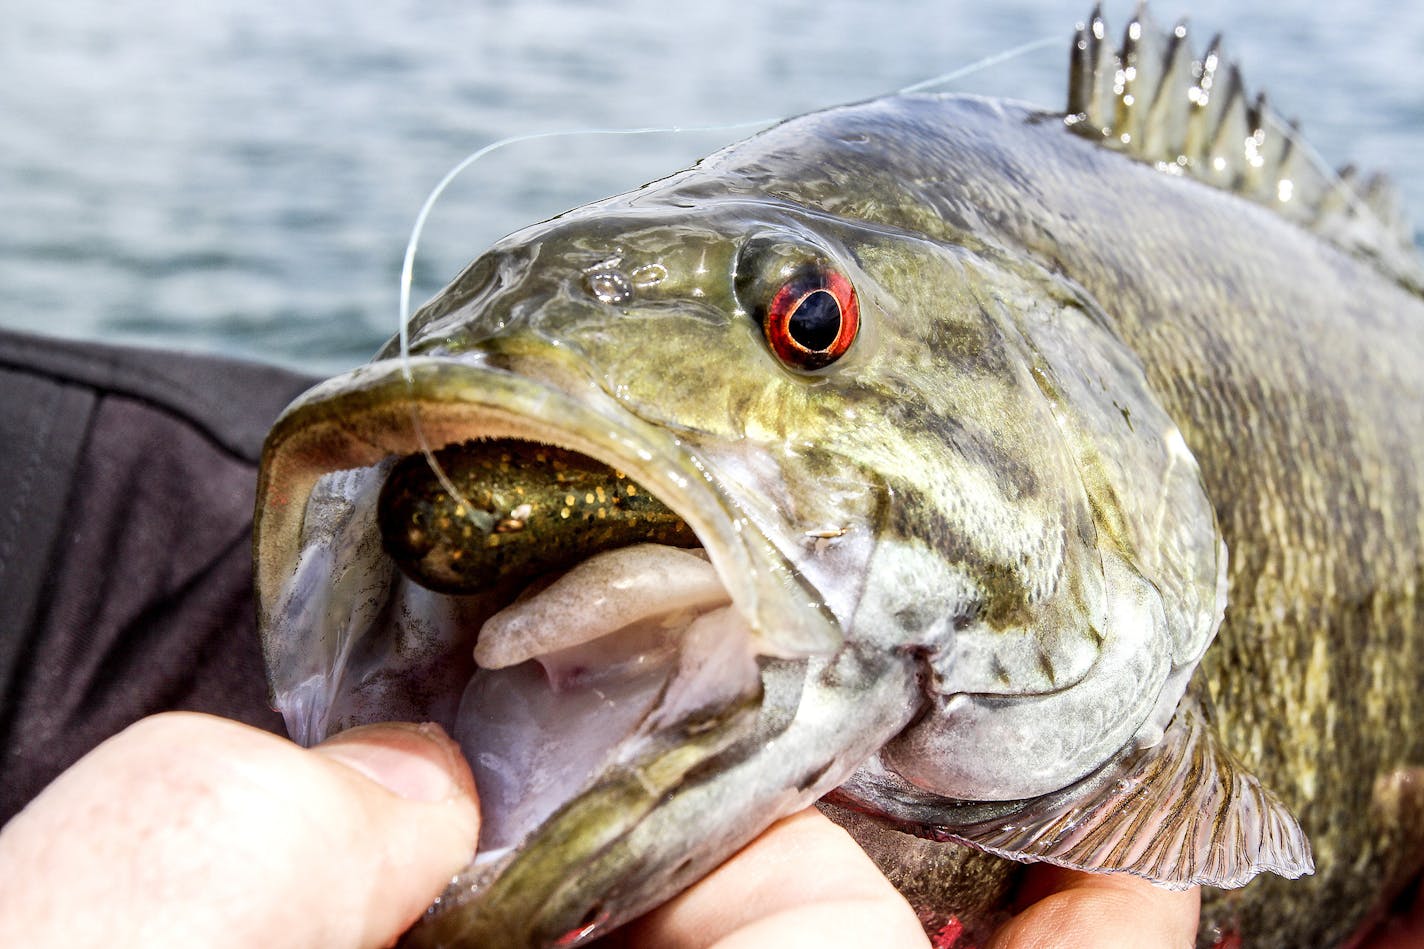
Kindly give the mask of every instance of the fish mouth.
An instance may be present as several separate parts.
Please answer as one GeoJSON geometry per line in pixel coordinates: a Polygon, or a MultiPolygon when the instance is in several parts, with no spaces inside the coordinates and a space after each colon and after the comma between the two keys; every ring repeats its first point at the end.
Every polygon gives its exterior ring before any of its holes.
{"type": "MultiPolygon", "coordinates": [[[[638,418],[598,391],[571,395],[561,387],[455,356],[376,363],[320,385],[296,402],[276,424],[265,448],[254,534],[258,601],[273,697],[295,739],[310,744],[353,724],[405,716],[439,720],[461,742],[480,788],[484,818],[478,856],[407,937],[408,945],[571,945],[611,928],[676,890],[631,903],[615,892],[638,876],[635,838],[642,820],[716,758],[729,755],[754,732],[764,703],[761,670],[769,662],[832,654],[840,645],[840,627],[814,591],[677,435],[638,418]],[[592,555],[549,578],[512,577],[466,595],[448,595],[403,576],[379,542],[379,491],[399,459],[472,441],[547,447],[609,467],[656,497],[695,537],[695,546],[632,544],[592,555]],[[600,586],[622,590],[592,607],[600,586]],[[638,611],[656,596],[669,602],[638,611]]],[[[685,861],[659,888],[680,887],[712,868],[685,861]]]]}
{"type": "Polygon", "coordinates": [[[595,389],[575,397],[558,388],[517,374],[451,357],[416,357],[373,363],[316,386],[286,410],[267,438],[259,482],[254,542],[256,586],[263,629],[272,627],[308,514],[307,505],[318,480],[334,472],[373,468],[410,454],[478,438],[510,438],[563,448],[625,472],[677,514],[697,537],[738,611],[746,617],[766,654],[785,657],[820,656],[840,645],[838,623],[761,528],[741,509],[679,437],[638,418],[595,389]]]}

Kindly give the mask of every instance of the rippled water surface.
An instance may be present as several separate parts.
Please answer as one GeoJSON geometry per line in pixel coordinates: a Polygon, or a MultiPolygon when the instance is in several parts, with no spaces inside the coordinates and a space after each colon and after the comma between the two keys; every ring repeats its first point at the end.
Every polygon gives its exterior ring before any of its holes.
{"type": "MultiPolygon", "coordinates": [[[[953,87],[1061,106],[1070,31],[1088,11],[1077,4],[1026,2],[771,0],[757,4],[666,4],[662,0],[394,2],[70,0],[62,4],[10,4],[0,36],[0,323],[42,332],[236,352],[328,372],[363,361],[394,329],[400,259],[412,220],[430,186],[467,152],[501,137],[544,130],[607,126],[705,125],[782,116],[883,93],[1028,41],[1057,36],[1062,43],[982,72],[953,87]]],[[[1283,114],[1300,118],[1310,140],[1332,161],[1391,171],[1419,221],[1424,209],[1424,6],[1368,0],[1352,5],[1211,2],[1154,4],[1161,20],[1188,13],[1199,48],[1220,29],[1254,89],[1265,89],[1283,114]]],[[[509,148],[476,166],[437,209],[417,271],[416,299],[430,295],[495,237],[571,206],[660,176],[747,132],[720,132],[636,138],[559,140],[509,148]]],[[[1107,7],[1114,34],[1125,24],[1128,3],[1107,7]]]]}

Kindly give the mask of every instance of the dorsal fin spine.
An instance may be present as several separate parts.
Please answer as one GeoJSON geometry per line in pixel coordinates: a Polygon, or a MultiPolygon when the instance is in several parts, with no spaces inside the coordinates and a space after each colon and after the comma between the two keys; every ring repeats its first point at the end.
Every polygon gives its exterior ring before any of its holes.
{"type": "Polygon", "coordinates": [[[1072,115],[1087,114],[1092,111],[1093,98],[1097,91],[1096,73],[1099,54],[1100,40],[1094,34],[1095,25],[1101,27],[1101,9],[1100,4],[1085,22],[1079,23],[1070,57],[1070,68],[1068,113],[1072,115]]]}
{"type": "Polygon", "coordinates": [[[1113,111],[1115,99],[1114,89],[1117,60],[1106,40],[1106,26],[1099,6],[1095,10],[1089,26],[1092,41],[1091,54],[1091,85],[1088,91],[1088,111],[1095,126],[1106,126],[1113,111]]]}
{"type": "Polygon", "coordinates": [[[1188,166],[1198,165],[1205,160],[1214,126],[1213,98],[1217,80],[1217,73],[1220,61],[1217,51],[1221,39],[1218,35],[1212,41],[1205,56],[1193,66],[1193,82],[1188,91],[1189,105],[1188,128],[1181,154],[1188,166]]]}
{"type": "Polygon", "coordinates": [[[1243,181],[1244,144],[1250,136],[1246,113],[1243,83],[1238,69],[1232,64],[1227,67],[1226,82],[1214,98],[1220,104],[1206,159],[1208,181],[1226,190],[1238,190],[1243,181]]]}
{"type": "Polygon", "coordinates": [[[1280,168],[1284,138],[1270,125],[1269,118],[1270,112],[1268,99],[1264,93],[1259,93],[1247,110],[1247,121],[1252,136],[1247,145],[1247,192],[1260,203],[1273,205],[1278,199],[1274,170],[1280,168]]]}
{"type": "Polygon", "coordinates": [[[1114,131],[1124,143],[1142,143],[1149,104],[1159,85],[1161,69],[1160,54],[1160,36],[1152,24],[1143,4],[1139,4],[1135,15],[1125,31],[1121,53],[1122,93],[1117,99],[1114,131]]]}
{"type": "Polygon", "coordinates": [[[1185,144],[1187,121],[1190,102],[1184,90],[1189,86],[1193,61],[1186,20],[1181,20],[1175,25],[1168,41],[1161,81],[1151,102],[1142,147],[1151,160],[1166,163],[1175,163],[1185,144]]]}
{"type": "MultiPolygon", "coordinates": [[[[1196,157],[1198,161],[1206,162],[1208,171],[1212,171],[1210,161],[1217,144],[1221,127],[1227,116],[1234,98],[1239,94],[1241,79],[1239,71],[1221,55],[1218,45],[1208,57],[1210,66],[1205,75],[1204,123],[1201,153],[1196,157]]],[[[1218,36],[1216,43],[1221,42],[1218,36]]]]}
{"type": "Polygon", "coordinates": [[[1071,55],[1067,123],[1077,131],[1164,170],[1194,178],[1267,207],[1357,257],[1368,261],[1405,286],[1424,294],[1424,270],[1393,186],[1381,178],[1334,174],[1301,139],[1296,126],[1276,119],[1264,95],[1249,96],[1238,68],[1224,57],[1218,35],[1199,60],[1192,57],[1184,20],[1165,33],[1154,26],[1145,3],[1139,4],[1116,53],[1111,47],[1099,4],[1077,29],[1071,55]]]}

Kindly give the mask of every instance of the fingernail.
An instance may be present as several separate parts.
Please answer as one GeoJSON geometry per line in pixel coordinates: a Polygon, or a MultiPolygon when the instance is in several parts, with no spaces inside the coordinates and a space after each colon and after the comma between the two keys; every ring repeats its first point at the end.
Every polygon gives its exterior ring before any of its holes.
{"type": "Polygon", "coordinates": [[[458,795],[473,797],[473,783],[459,748],[437,724],[385,723],[354,728],[332,737],[313,749],[359,772],[402,798],[426,802],[444,801],[458,795]]]}

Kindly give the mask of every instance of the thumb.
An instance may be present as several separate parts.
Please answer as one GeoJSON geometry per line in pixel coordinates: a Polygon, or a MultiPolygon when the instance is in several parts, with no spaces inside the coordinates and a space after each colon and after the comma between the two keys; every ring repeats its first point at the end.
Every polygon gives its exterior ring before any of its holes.
{"type": "Polygon", "coordinates": [[[143,720],[96,748],[51,785],[0,833],[0,946],[291,946],[372,947],[390,944],[473,856],[479,826],[473,782],[458,749],[437,726],[384,725],[352,730],[312,750],[237,723],[199,714],[171,713],[143,720]]]}
{"type": "Polygon", "coordinates": [[[1168,949],[1195,945],[1200,909],[1200,886],[1174,892],[1124,873],[1096,873],[1064,869],[1037,863],[1027,869],[1018,899],[1027,906],[1002,927],[989,944],[989,949],[1051,949],[1089,945],[1103,949],[1168,949]]]}

